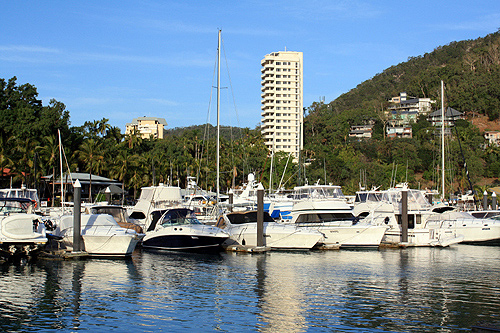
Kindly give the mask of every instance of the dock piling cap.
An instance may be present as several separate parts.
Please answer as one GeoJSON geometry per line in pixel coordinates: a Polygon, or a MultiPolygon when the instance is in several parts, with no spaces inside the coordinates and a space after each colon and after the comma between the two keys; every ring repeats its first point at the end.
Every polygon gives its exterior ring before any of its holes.
{"type": "Polygon", "coordinates": [[[73,184],[74,188],[81,188],[81,184],[78,179],[77,179],[74,184],[74,186],[73,184]]]}

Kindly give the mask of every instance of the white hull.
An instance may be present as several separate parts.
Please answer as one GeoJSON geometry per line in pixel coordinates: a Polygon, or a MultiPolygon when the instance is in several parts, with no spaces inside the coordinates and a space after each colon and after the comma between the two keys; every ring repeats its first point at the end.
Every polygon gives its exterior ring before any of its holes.
{"type": "MultiPolygon", "coordinates": [[[[271,222],[264,222],[264,246],[270,247],[273,249],[311,249],[318,243],[323,243],[323,235],[319,232],[271,222]]],[[[230,234],[230,240],[226,241],[229,245],[234,245],[234,243],[247,246],[257,246],[257,223],[246,223],[248,224],[233,225],[226,227],[224,230],[230,234]]]]}
{"type": "Polygon", "coordinates": [[[0,254],[4,256],[19,255],[30,255],[37,252],[43,248],[47,241],[44,224],[40,219],[40,216],[33,214],[20,213],[0,218],[0,254]]]}
{"type": "MultiPolygon", "coordinates": [[[[82,235],[83,241],[83,250],[92,256],[130,256],[133,252],[140,239],[137,235],[118,235],[105,235],[101,236],[97,235],[82,235]]],[[[73,240],[72,236],[63,237],[63,243],[68,250],[73,250],[73,240]]]]}
{"type": "Polygon", "coordinates": [[[401,230],[398,228],[392,228],[387,230],[382,242],[383,245],[404,246],[432,246],[445,247],[459,243],[464,239],[461,235],[457,235],[455,231],[448,229],[438,228],[440,229],[408,229],[408,242],[401,242],[401,230]]]}
{"type": "Polygon", "coordinates": [[[329,225],[326,223],[321,226],[308,226],[303,228],[313,229],[322,232],[325,236],[324,245],[337,245],[341,247],[378,247],[380,244],[385,234],[386,230],[385,226],[362,225],[344,226],[329,225]]]}
{"type": "MultiPolygon", "coordinates": [[[[93,256],[128,256],[132,254],[136,246],[143,236],[143,234],[137,234],[134,230],[122,228],[118,225],[111,215],[103,214],[82,214],[81,221],[82,250],[93,256]]],[[[55,235],[63,238],[61,243],[69,250],[73,251],[73,216],[62,216],[55,231],[55,235]]]]}

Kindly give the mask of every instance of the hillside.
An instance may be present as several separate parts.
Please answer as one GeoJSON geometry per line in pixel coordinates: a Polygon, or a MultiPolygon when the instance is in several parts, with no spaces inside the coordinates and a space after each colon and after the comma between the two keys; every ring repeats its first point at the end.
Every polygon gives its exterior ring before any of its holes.
{"type": "Polygon", "coordinates": [[[408,181],[411,186],[433,188],[441,182],[439,173],[440,145],[436,130],[422,117],[413,126],[413,138],[391,140],[384,136],[385,112],[390,98],[404,92],[411,96],[436,100],[435,109],[441,108],[441,79],[445,84],[445,105],[464,113],[468,121],[456,122],[456,129],[447,140],[446,154],[447,158],[446,182],[453,192],[463,192],[469,188],[468,173],[474,186],[497,183],[500,172],[500,147],[485,147],[485,140],[481,133],[487,130],[500,130],[500,32],[496,32],[479,39],[454,42],[437,48],[431,52],[390,67],[329,103],[313,103],[307,110],[304,125],[304,158],[312,161],[306,172],[309,179],[324,179],[343,186],[347,193],[357,191],[361,176],[365,174],[369,185],[387,187],[393,181],[408,181]],[[350,126],[362,124],[368,120],[375,121],[372,139],[351,142],[348,135],[350,126]]]}
{"type": "Polygon", "coordinates": [[[410,96],[427,97],[440,101],[440,81],[444,80],[446,87],[446,104],[466,114],[474,113],[488,116],[489,120],[495,120],[499,118],[500,112],[500,32],[495,32],[484,37],[473,40],[454,42],[444,46],[437,47],[433,52],[411,58],[407,61],[391,67],[376,75],[330,103],[331,109],[340,112],[356,109],[365,109],[365,114],[375,116],[374,110],[379,109],[391,96],[396,96],[401,92],[407,92],[410,96]]]}

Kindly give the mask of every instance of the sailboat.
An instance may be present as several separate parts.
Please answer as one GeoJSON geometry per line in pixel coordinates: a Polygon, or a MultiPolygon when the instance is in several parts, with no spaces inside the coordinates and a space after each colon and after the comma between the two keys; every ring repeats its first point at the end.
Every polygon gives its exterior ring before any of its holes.
{"type": "MultiPolygon", "coordinates": [[[[145,216],[146,220],[146,234],[142,242],[143,247],[158,250],[193,251],[199,251],[216,250],[221,249],[222,243],[228,239],[229,235],[224,231],[217,227],[202,224],[197,218],[194,210],[182,207],[171,207],[166,209],[158,209],[148,212],[148,216],[145,216]]],[[[216,204],[219,208],[220,200],[219,177],[220,150],[219,146],[220,126],[220,59],[221,32],[219,29],[218,39],[217,84],[217,190],[216,204]]],[[[181,201],[181,193],[179,187],[170,187],[169,191],[177,194],[173,196],[181,201]]]]}
{"type": "MultiPolygon", "coordinates": [[[[485,218],[477,218],[467,212],[461,212],[456,209],[450,209],[441,212],[437,212],[430,216],[427,223],[428,228],[434,229],[439,227],[444,226],[463,236],[462,243],[475,244],[495,244],[500,245],[500,220],[485,218]]],[[[441,198],[444,202],[445,186],[445,165],[444,142],[444,125],[445,121],[444,102],[444,84],[441,80],[441,102],[442,120],[441,133],[442,155],[442,194],[441,198]]]]}

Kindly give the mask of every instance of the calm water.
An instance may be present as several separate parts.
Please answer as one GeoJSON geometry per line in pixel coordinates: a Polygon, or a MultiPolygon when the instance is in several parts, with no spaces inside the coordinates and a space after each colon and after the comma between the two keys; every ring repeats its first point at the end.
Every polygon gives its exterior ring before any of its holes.
{"type": "Polygon", "coordinates": [[[134,332],[175,331],[209,331],[242,332],[249,331],[280,332],[336,331],[343,332],[446,332],[467,331],[479,321],[500,321],[500,247],[489,247],[461,245],[443,249],[436,248],[390,249],[376,251],[276,252],[255,255],[226,253],[207,255],[169,253],[163,255],[138,249],[130,260],[103,260],[59,261],[41,260],[27,264],[4,264],[0,266],[0,331],[56,331],[97,330],[134,332]]]}

